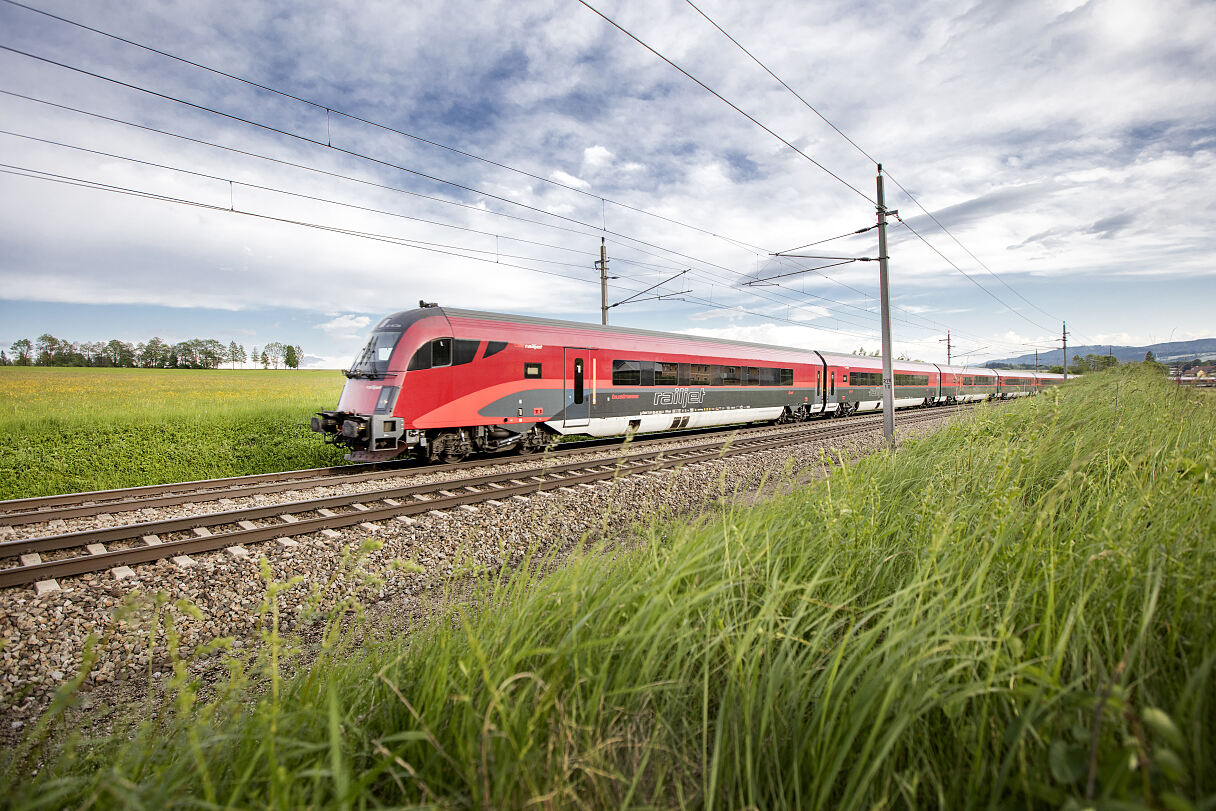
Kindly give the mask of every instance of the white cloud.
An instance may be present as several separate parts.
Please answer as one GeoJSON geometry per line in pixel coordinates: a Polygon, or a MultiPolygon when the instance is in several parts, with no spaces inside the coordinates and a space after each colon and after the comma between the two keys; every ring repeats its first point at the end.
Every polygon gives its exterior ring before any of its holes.
{"type": "Polygon", "coordinates": [[[586,181],[560,170],[555,170],[548,175],[552,179],[562,184],[579,189],[586,189],[590,188],[590,184],[586,181]]]}
{"type": "Polygon", "coordinates": [[[587,174],[593,174],[611,163],[614,156],[612,152],[602,146],[596,145],[585,149],[583,153],[583,172],[587,174]]]}
{"type": "Polygon", "coordinates": [[[347,340],[360,337],[371,322],[371,318],[364,315],[353,315],[348,314],[338,316],[327,322],[316,325],[316,328],[324,331],[333,339],[347,340]]]}

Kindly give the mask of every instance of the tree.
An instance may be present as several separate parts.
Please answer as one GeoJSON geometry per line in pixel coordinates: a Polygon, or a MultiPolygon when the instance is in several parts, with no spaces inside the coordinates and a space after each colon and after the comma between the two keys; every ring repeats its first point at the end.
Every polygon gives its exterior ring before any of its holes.
{"type": "Polygon", "coordinates": [[[240,346],[234,341],[230,341],[227,352],[227,359],[232,365],[233,370],[238,362],[243,363],[245,359],[244,347],[240,346]]]}
{"type": "Polygon", "coordinates": [[[6,352],[0,349],[0,365],[8,366],[12,364],[6,352]]]}
{"type": "Polygon", "coordinates": [[[10,346],[10,350],[14,353],[15,357],[13,363],[19,366],[27,366],[31,365],[33,357],[33,345],[30,340],[24,338],[13,342],[10,346]]]}
{"type": "Polygon", "coordinates": [[[264,348],[260,356],[260,362],[264,370],[269,368],[270,361],[269,357],[265,348],[264,348]]]}
{"type": "Polygon", "coordinates": [[[1155,357],[1152,351],[1148,350],[1145,355],[1144,362],[1149,363],[1155,363],[1156,361],[1155,357]]]}
{"type": "Polygon", "coordinates": [[[54,364],[55,355],[60,351],[60,341],[49,333],[45,333],[36,340],[35,348],[36,356],[35,364],[41,366],[49,366],[54,364]]]}
{"type": "Polygon", "coordinates": [[[191,342],[197,345],[196,350],[198,368],[211,369],[217,369],[227,358],[227,348],[216,339],[196,340],[191,342]]]}
{"type": "Polygon", "coordinates": [[[145,368],[163,368],[168,365],[169,355],[169,348],[160,337],[153,337],[146,344],[142,345],[138,353],[138,359],[139,365],[145,368]]]}
{"type": "Polygon", "coordinates": [[[287,345],[284,350],[284,367],[294,369],[298,368],[298,358],[296,352],[295,347],[291,345],[287,345]]]}

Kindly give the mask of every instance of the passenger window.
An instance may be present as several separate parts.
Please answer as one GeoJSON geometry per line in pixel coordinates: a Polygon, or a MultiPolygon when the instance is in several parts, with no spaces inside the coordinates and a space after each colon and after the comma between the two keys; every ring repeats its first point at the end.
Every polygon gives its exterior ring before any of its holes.
{"type": "Polygon", "coordinates": [[[507,342],[501,341],[489,341],[488,343],[483,357],[488,358],[504,350],[507,346],[507,342]]]}
{"type": "Polygon", "coordinates": [[[792,386],[794,378],[793,369],[779,369],[779,385],[784,386],[792,386]]]}
{"type": "Polygon", "coordinates": [[[524,379],[537,379],[542,377],[542,365],[539,363],[525,363],[524,370],[524,379]]]}
{"type": "Polygon", "coordinates": [[[654,372],[654,385],[659,386],[665,385],[674,386],[678,384],[678,364],[674,363],[656,362],[654,372]]]}
{"type": "Polygon", "coordinates": [[[754,386],[759,385],[759,369],[756,367],[745,367],[746,377],[743,385],[754,386]]]}
{"type": "Polygon", "coordinates": [[[619,386],[628,385],[636,386],[641,384],[641,377],[640,362],[636,361],[622,360],[613,360],[612,383],[619,386]]]}
{"type": "Polygon", "coordinates": [[[724,366],[722,369],[722,385],[740,385],[740,367],[732,366],[724,366]]]}
{"type": "Polygon", "coordinates": [[[480,341],[456,339],[453,344],[452,357],[452,365],[460,365],[472,362],[480,345],[480,341]]]}

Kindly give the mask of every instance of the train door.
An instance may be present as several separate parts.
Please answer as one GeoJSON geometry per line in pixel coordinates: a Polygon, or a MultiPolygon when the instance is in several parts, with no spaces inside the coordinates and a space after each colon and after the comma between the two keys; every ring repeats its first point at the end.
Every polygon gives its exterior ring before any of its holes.
{"type": "Polygon", "coordinates": [[[818,408],[814,413],[822,414],[826,412],[827,402],[827,362],[817,350],[815,353],[819,360],[815,373],[815,398],[818,408]]]}
{"type": "Polygon", "coordinates": [[[590,405],[589,387],[591,374],[588,348],[579,348],[565,347],[564,352],[564,377],[565,399],[564,427],[581,427],[589,425],[590,405]]]}

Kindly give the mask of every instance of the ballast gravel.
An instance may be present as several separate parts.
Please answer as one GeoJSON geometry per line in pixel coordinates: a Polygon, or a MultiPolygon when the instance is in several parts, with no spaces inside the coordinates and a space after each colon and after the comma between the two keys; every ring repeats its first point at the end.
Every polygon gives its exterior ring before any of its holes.
{"type": "MultiPolygon", "coordinates": [[[[725,501],[753,501],[824,472],[824,452],[834,459],[849,459],[874,450],[881,442],[876,432],[859,436],[816,441],[687,466],[663,473],[622,476],[611,482],[556,490],[465,510],[428,513],[330,532],[292,536],[297,546],[268,542],[246,548],[247,557],[220,551],[191,556],[196,564],[184,569],[167,560],[135,567],[135,576],[117,580],[107,572],[62,579],[60,591],[38,596],[28,587],[0,590],[0,735],[7,744],[15,743],[46,708],[57,687],[79,675],[87,652],[94,662],[79,687],[78,713],[107,712],[142,699],[172,674],[164,622],[171,620],[179,659],[189,658],[217,639],[230,638],[229,651],[251,650],[260,639],[268,581],[298,581],[277,595],[282,627],[306,629],[310,617],[324,616],[345,602],[361,605],[370,621],[399,624],[436,610],[431,603],[447,583],[518,564],[527,554],[563,558],[589,538],[627,543],[639,526],[654,520],[697,515],[725,501]]],[[[256,496],[219,507],[228,510],[241,503],[274,504],[345,492],[362,492],[402,484],[398,478],[359,485],[256,496]]],[[[139,511],[140,521],[210,511],[208,504],[139,511]]],[[[130,514],[73,520],[62,532],[125,523],[133,519],[130,514]]],[[[955,412],[943,412],[939,418],[898,429],[901,440],[937,428],[955,412]]],[[[470,475],[468,470],[409,476],[409,484],[442,481],[470,475]]],[[[221,654],[193,656],[191,667],[201,673],[219,669],[221,654]]],[[[17,537],[46,534],[46,524],[36,530],[17,537]]],[[[537,464],[531,460],[518,463],[521,470],[537,464]]]]}

